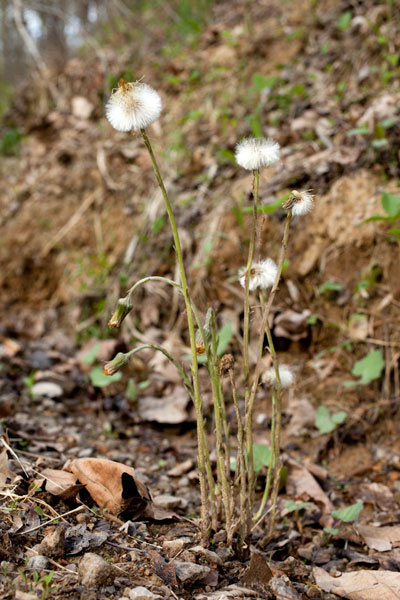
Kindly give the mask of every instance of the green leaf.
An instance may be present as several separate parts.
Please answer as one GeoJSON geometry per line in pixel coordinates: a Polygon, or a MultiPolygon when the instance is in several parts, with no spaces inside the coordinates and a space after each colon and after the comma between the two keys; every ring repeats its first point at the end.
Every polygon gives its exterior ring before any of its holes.
{"type": "Polygon", "coordinates": [[[332,418],[332,420],[335,425],[339,425],[343,423],[347,417],[347,413],[344,411],[340,411],[338,412],[333,414],[331,418],[332,418]]]}
{"type": "Polygon", "coordinates": [[[380,350],[372,351],[362,359],[356,362],[352,370],[353,375],[361,378],[356,384],[366,385],[376,379],[380,378],[382,372],[385,367],[385,361],[380,350]]]}
{"type": "Polygon", "coordinates": [[[308,502],[296,503],[296,502],[292,500],[287,500],[284,505],[286,509],[290,512],[297,511],[301,510],[310,506],[312,506],[312,503],[308,502]]]}
{"type": "Polygon", "coordinates": [[[272,458],[272,453],[271,449],[266,446],[267,445],[257,443],[253,443],[253,465],[255,473],[257,473],[261,470],[263,466],[269,466],[272,458]]]}
{"type": "Polygon", "coordinates": [[[100,349],[100,343],[96,343],[83,357],[81,360],[84,364],[93,364],[93,363],[96,359],[100,349]]]}
{"type": "Polygon", "coordinates": [[[379,215],[374,215],[362,221],[361,225],[362,224],[375,221],[390,221],[394,220],[390,217],[387,217],[379,215]]]}
{"type": "Polygon", "coordinates": [[[346,12],[342,13],[338,19],[337,24],[339,28],[343,31],[347,31],[348,28],[350,24],[352,17],[352,12],[350,11],[344,11],[346,12]]]}
{"type": "Polygon", "coordinates": [[[386,139],[374,139],[371,143],[372,147],[376,148],[380,148],[385,146],[388,144],[388,140],[386,139]]]}
{"type": "Polygon", "coordinates": [[[275,76],[265,77],[261,74],[257,73],[253,75],[253,83],[252,90],[255,91],[260,92],[266,89],[272,89],[279,80],[279,77],[275,76]]]}
{"type": "Polygon", "coordinates": [[[400,228],[398,228],[394,227],[394,228],[389,229],[388,233],[398,237],[400,237],[400,228]]]}
{"type": "Polygon", "coordinates": [[[336,282],[330,281],[328,281],[324,283],[318,288],[317,293],[320,295],[327,292],[335,291],[339,291],[344,287],[340,284],[336,282]]]}
{"type": "Polygon", "coordinates": [[[218,334],[218,345],[217,352],[218,356],[223,355],[231,339],[232,335],[232,326],[230,323],[226,323],[221,329],[218,334]]]}
{"type": "Polygon", "coordinates": [[[312,314],[307,318],[306,323],[310,325],[315,325],[320,319],[319,315],[317,314],[312,314]]]}
{"type": "Polygon", "coordinates": [[[326,527],[325,526],[324,531],[327,533],[331,535],[337,535],[339,533],[339,529],[326,527]]]}
{"type": "Polygon", "coordinates": [[[383,192],[381,199],[382,206],[387,215],[392,218],[395,218],[400,215],[400,197],[389,193],[383,192]]]}
{"type": "Polygon", "coordinates": [[[351,129],[347,132],[346,136],[350,137],[357,135],[366,135],[371,133],[367,125],[356,128],[351,129]]]}
{"type": "Polygon", "coordinates": [[[347,416],[347,413],[343,411],[340,411],[332,415],[329,409],[325,406],[320,406],[316,412],[315,425],[318,429],[321,434],[325,434],[330,433],[335,429],[337,425],[343,423],[347,416]]]}
{"type": "Polygon", "coordinates": [[[334,510],[331,514],[333,518],[338,519],[346,523],[353,522],[358,519],[361,512],[363,508],[363,502],[361,501],[346,508],[335,511],[334,510]]]}
{"type": "Polygon", "coordinates": [[[118,372],[110,376],[104,375],[102,368],[103,367],[97,366],[92,368],[89,374],[90,379],[93,386],[98,387],[105,387],[109,385],[113,382],[119,381],[122,377],[122,373],[118,372]]]}

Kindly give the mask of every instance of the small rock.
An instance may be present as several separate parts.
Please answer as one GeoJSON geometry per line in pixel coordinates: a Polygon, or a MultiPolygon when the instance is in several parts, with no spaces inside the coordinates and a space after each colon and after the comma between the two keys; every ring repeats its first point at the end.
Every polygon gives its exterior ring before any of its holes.
{"type": "Polygon", "coordinates": [[[33,594],[26,592],[24,592],[20,590],[16,590],[15,593],[15,597],[14,595],[15,600],[38,600],[38,597],[35,595],[37,594],[33,594]]]}
{"type": "Polygon", "coordinates": [[[178,553],[179,552],[183,549],[185,544],[184,543],[182,539],[175,539],[177,540],[172,540],[164,541],[163,543],[163,547],[166,551],[168,556],[171,557],[178,553]]]}
{"type": "Polygon", "coordinates": [[[51,557],[60,557],[64,555],[65,549],[65,532],[62,526],[58,526],[45,536],[39,546],[39,550],[43,555],[51,557]]]}
{"type": "Polygon", "coordinates": [[[190,552],[194,553],[197,556],[201,556],[211,564],[218,565],[222,565],[223,563],[222,559],[220,557],[217,553],[207,549],[202,546],[199,546],[201,545],[190,548],[190,552]]]}
{"type": "Polygon", "coordinates": [[[39,571],[47,568],[48,563],[48,559],[43,555],[37,555],[29,558],[29,560],[27,566],[28,569],[39,571]]]}
{"type": "Polygon", "coordinates": [[[191,459],[187,459],[187,460],[181,463],[170,469],[167,473],[169,476],[178,477],[179,477],[188,472],[193,466],[193,460],[191,459]]]}
{"type": "Polygon", "coordinates": [[[212,570],[208,567],[203,565],[199,565],[191,562],[187,562],[175,560],[174,563],[178,579],[183,583],[190,583],[198,581],[203,579],[207,577],[212,570]]]}
{"type": "Polygon", "coordinates": [[[129,592],[129,599],[132,600],[162,600],[162,596],[156,595],[146,588],[142,586],[139,586],[134,588],[129,592]]]}
{"type": "Polygon", "coordinates": [[[276,575],[269,582],[269,588],[273,591],[277,598],[281,599],[290,600],[301,600],[301,597],[293,586],[292,586],[288,577],[276,575]]]}
{"type": "Polygon", "coordinates": [[[229,561],[234,555],[233,551],[229,548],[225,546],[222,546],[216,549],[216,553],[220,558],[223,562],[229,561]]]}
{"type": "Polygon", "coordinates": [[[54,398],[59,397],[63,395],[63,391],[61,387],[57,384],[53,382],[46,381],[42,381],[37,383],[33,385],[32,390],[33,395],[44,397],[54,398]]]}
{"type": "Polygon", "coordinates": [[[111,582],[114,577],[114,571],[111,565],[98,555],[89,552],[89,553],[84,554],[80,561],[79,565],[78,572],[82,585],[89,587],[99,587],[111,582]]]}
{"type": "Polygon", "coordinates": [[[38,349],[31,352],[28,358],[29,364],[32,369],[39,370],[49,369],[52,365],[52,361],[45,351],[38,349]]]}
{"type": "Polygon", "coordinates": [[[177,509],[175,508],[180,508],[184,509],[188,506],[188,502],[186,499],[174,496],[167,494],[162,494],[154,498],[154,504],[166,510],[177,509]]]}

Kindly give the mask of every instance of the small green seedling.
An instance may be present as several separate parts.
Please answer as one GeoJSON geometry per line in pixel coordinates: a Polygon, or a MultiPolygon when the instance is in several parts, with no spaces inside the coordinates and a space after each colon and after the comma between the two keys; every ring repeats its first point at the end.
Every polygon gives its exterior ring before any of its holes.
{"type": "Polygon", "coordinates": [[[346,523],[354,522],[358,519],[361,512],[363,508],[363,503],[364,502],[361,501],[342,509],[334,511],[331,514],[334,519],[338,519],[346,523]]]}
{"type": "Polygon", "coordinates": [[[385,367],[385,361],[380,350],[373,350],[362,359],[356,362],[352,370],[353,375],[361,378],[357,381],[346,381],[342,383],[346,387],[353,387],[357,385],[367,385],[372,381],[381,377],[382,372],[385,367]]]}
{"type": "Polygon", "coordinates": [[[285,509],[289,512],[299,511],[308,507],[312,506],[312,503],[308,502],[296,503],[296,502],[292,500],[287,500],[284,505],[285,509]]]}
{"type": "Polygon", "coordinates": [[[315,425],[318,429],[321,434],[325,434],[330,433],[335,430],[336,427],[344,422],[347,417],[347,413],[344,411],[340,411],[336,413],[331,414],[330,410],[325,406],[321,406],[317,409],[315,421],[315,425]]]}
{"type": "Polygon", "coordinates": [[[382,220],[383,221],[393,222],[400,218],[400,196],[399,196],[385,192],[383,192],[381,198],[381,204],[384,211],[387,215],[374,215],[364,220],[361,224],[367,223],[369,222],[382,220]]]}
{"type": "Polygon", "coordinates": [[[270,448],[263,444],[257,443],[253,443],[253,465],[255,473],[258,474],[264,466],[268,467],[270,465],[272,457],[272,452],[270,448]]]}
{"type": "Polygon", "coordinates": [[[332,297],[336,297],[338,293],[342,290],[343,287],[342,284],[332,281],[328,281],[324,283],[317,289],[317,294],[319,295],[328,294],[332,297]]]}

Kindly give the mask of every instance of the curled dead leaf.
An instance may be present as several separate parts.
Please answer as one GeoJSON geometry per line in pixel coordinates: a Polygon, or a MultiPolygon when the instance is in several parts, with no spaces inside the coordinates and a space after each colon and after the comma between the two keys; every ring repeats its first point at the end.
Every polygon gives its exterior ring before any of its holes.
{"type": "Polygon", "coordinates": [[[322,568],[314,566],[313,573],[317,584],[324,592],[333,593],[349,600],[398,600],[400,596],[400,573],[386,570],[378,571],[363,570],[345,573],[338,577],[332,577],[322,568]]]}
{"type": "Polygon", "coordinates": [[[151,496],[146,486],[135,475],[134,468],[107,459],[97,458],[83,458],[71,461],[65,466],[76,478],[80,483],[85,485],[88,492],[100,508],[105,508],[115,516],[123,512],[132,512],[137,517],[144,514],[147,505],[151,504],[151,496]]]}

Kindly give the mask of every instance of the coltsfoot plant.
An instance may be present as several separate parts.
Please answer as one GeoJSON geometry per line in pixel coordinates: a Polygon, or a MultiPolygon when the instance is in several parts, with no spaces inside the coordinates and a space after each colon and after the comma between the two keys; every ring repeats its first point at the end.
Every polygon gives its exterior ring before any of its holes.
{"type": "Polygon", "coordinates": [[[268,535],[272,536],[275,524],[277,499],[281,472],[280,439],[283,389],[292,385],[294,378],[290,367],[279,365],[269,326],[270,312],[279,284],[285,259],[292,216],[302,216],[312,210],[313,198],[309,191],[293,191],[283,207],[287,211],[280,253],[276,263],[270,258],[255,263],[254,255],[258,239],[259,186],[260,170],[277,162],[280,157],[280,147],[275,141],[258,138],[245,139],[237,145],[235,156],[237,164],[253,173],[252,197],[253,207],[247,265],[237,274],[244,291],[243,344],[243,376],[239,378],[232,355],[218,356],[218,337],[215,312],[210,308],[203,319],[191,295],[184,264],[180,241],[171,202],[168,196],[151,143],[144,129],[160,117],[162,106],[161,99],[157,92],[147,85],[137,82],[127,83],[121,79],[118,89],[114,90],[106,106],[107,118],[115,129],[125,132],[139,131],[149,153],[157,181],[163,196],[172,231],[180,282],[157,276],[145,277],[132,286],[125,297],[119,299],[108,326],[118,328],[134,307],[133,296],[136,289],[148,281],[159,281],[175,287],[183,297],[191,352],[190,372],[186,370],[165,348],[154,344],[138,346],[125,354],[120,353],[104,367],[104,374],[112,375],[128,363],[130,356],[148,347],[161,352],[176,366],[194,403],[197,423],[198,467],[201,501],[201,532],[204,542],[223,524],[226,530],[228,545],[235,545],[241,555],[249,545],[252,528],[268,514],[268,535]],[[255,476],[253,453],[253,409],[260,380],[270,383],[272,412],[271,431],[271,453],[264,492],[259,506],[255,502],[255,476]],[[206,428],[199,374],[198,356],[204,353],[213,399],[217,464],[214,472],[211,464],[209,435],[206,428]],[[259,293],[259,303],[261,310],[261,327],[258,332],[257,355],[254,366],[249,359],[250,325],[250,291],[259,293]],[[236,443],[231,439],[232,424],[227,422],[225,406],[228,399],[222,385],[222,378],[229,378],[232,399],[236,417],[236,443]],[[263,373],[263,357],[266,351],[271,354],[273,368],[263,373]],[[238,396],[244,397],[244,415],[240,409],[238,396]],[[237,390],[236,381],[243,381],[243,389],[237,390]],[[265,348],[265,334],[269,343],[265,348]],[[234,461],[233,453],[234,445],[236,457],[234,461]]]}

